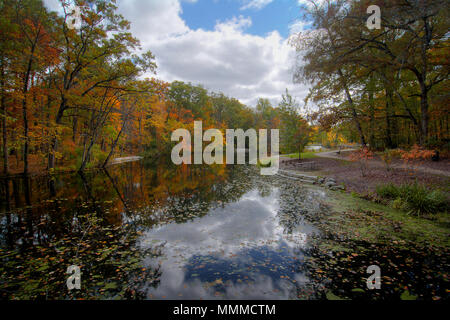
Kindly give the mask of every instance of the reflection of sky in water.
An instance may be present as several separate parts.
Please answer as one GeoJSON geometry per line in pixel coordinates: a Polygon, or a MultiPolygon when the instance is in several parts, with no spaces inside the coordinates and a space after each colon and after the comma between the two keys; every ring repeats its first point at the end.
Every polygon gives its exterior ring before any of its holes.
{"type": "Polygon", "coordinates": [[[269,195],[262,197],[257,190],[248,191],[239,201],[210,211],[206,216],[181,224],[173,223],[153,228],[144,234],[141,245],[148,246],[163,244],[162,257],[147,263],[152,266],[160,265],[162,273],[159,286],[148,290],[148,298],[209,299],[213,298],[242,299],[283,299],[296,298],[298,294],[297,290],[307,281],[299,271],[303,260],[301,250],[305,245],[308,234],[315,232],[311,226],[301,224],[290,234],[284,233],[284,228],[280,225],[277,213],[280,209],[279,204],[279,190],[274,188],[269,195]]]}

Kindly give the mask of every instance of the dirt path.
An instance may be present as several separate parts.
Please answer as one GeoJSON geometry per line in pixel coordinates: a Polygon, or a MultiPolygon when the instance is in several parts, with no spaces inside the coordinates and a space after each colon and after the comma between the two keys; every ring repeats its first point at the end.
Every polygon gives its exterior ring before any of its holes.
{"type": "MultiPolygon", "coordinates": [[[[450,177],[450,170],[447,171],[443,170],[434,169],[419,165],[415,165],[414,168],[415,170],[420,172],[450,177]]],[[[318,157],[334,159],[350,161],[349,156],[341,155],[337,153],[339,151],[332,151],[328,152],[316,153],[317,158],[318,157]]],[[[411,167],[403,163],[397,163],[390,166],[394,169],[408,169],[411,167]]],[[[377,167],[384,167],[383,163],[379,160],[369,160],[369,165],[377,167]]],[[[345,149],[340,151],[342,152],[355,151],[355,149],[345,149]]]]}

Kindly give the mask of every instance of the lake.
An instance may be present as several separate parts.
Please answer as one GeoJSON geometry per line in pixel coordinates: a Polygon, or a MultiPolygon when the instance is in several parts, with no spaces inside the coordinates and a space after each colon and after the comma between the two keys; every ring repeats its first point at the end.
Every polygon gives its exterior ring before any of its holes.
{"type": "MultiPolygon", "coordinates": [[[[376,254],[379,264],[388,264],[387,259],[400,254],[400,261],[422,254],[410,250],[407,255],[398,250],[385,252],[377,245],[336,239],[354,250],[359,246],[367,246],[367,251],[359,252],[353,265],[346,264],[345,270],[335,267],[340,258],[347,259],[351,252],[321,246],[337,237],[321,227],[320,222],[331,213],[330,193],[321,188],[276,176],[261,176],[255,166],[175,166],[164,163],[149,163],[139,161],[111,166],[106,170],[94,171],[83,174],[69,174],[53,176],[41,176],[3,180],[0,223],[1,267],[0,296],[5,299],[286,299],[324,299],[332,297],[337,292],[354,297],[381,298],[401,294],[392,288],[380,293],[365,292],[366,271],[370,257],[376,254]],[[73,264],[81,268],[81,290],[68,290],[66,269],[73,264]]],[[[433,267],[446,270],[448,264],[438,265],[439,255],[434,259],[430,256],[430,272],[423,275],[422,264],[412,264],[411,270],[420,276],[433,275],[433,267]]],[[[428,282],[444,290],[446,281],[436,276],[428,282]]],[[[400,287],[410,280],[397,275],[400,287]]],[[[424,288],[422,292],[426,297],[436,292],[424,288]]]]}

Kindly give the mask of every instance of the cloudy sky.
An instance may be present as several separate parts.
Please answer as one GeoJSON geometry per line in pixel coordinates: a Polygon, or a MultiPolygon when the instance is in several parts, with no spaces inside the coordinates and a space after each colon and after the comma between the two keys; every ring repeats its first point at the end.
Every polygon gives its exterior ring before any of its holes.
{"type": "MultiPolygon", "coordinates": [[[[301,15],[299,4],[304,0],[117,0],[119,12],[132,23],[132,33],[140,40],[144,50],[150,49],[156,57],[158,66],[157,77],[167,81],[180,80],[202,85],[207,89],[234,97],[246,104],[254,106],[258,97],[270,98],[276,104],[280,99],[286,87],[301,103],[308,90],[304,85],[292,84],[292,69],[295,53],[287,41],[289,34],[299,28],[297,20],[301,15]]],[[[58,0],[44,0],[46,4],[54,10],[58,4],[58,0]]]]}

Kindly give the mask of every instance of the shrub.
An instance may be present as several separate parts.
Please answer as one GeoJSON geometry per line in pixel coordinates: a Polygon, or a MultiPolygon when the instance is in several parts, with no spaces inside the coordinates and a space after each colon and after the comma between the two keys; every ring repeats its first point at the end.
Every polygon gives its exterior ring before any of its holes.
{"type": "Polygon", "coordinates": [[[448,212],[450,205],[449,200],[445,194],[439,190],[432,190],[430,191],[428,187],[416,183],[414,184],[406,184],[398,186],[391,184],[379,186],[376,189],[378,195],[385,199],[394,200],[391,205],[395,208],[404,210],[409,213],[413,213],[418,215],[423,214],[434,214],[440,212],[448,212]]]}
{"type": "Polygon", "coordinates": [[[445,195],[441,191],[435,190],[430,192],[426,187],[422,186],[416,184],[408,187],[404,187],[405,189],[403,192],[404,196],[403,197],[405,201],[405,209],[410,213],[414,213],[418,215],[423,214],[432,214],[447,211],[449,206],[448,201],[445,195]]]}
{"type": "Polygon", "coordinates": [[[359,198],[360,196],[357,192],[351,191],[351,196],[355,198],[359,198]]]}
{"type": "Polygon", "coordinates": [[[399,197],[399,188],[393,184],[391,182],[390,184],[382,185],[376,187],[376,191],[379,196],[386,199],[395,199],[399,197]]]}
{"type": "Polygon", "coordinates": [[[350,155],[350,160],[354,162],[358,162],[360,167],[362,177],[365,177],[368,170],[368,161],[373,158],[373,153],[366,147],[354,152],[350,155]]]}
{"type": "Polygon", "coordinates": [[[434,155],[436,154],[435,151],[425,149],[417,145],[414,145],[411,149],[410,151],[401,151],[401,157],[405,164],[409,166],[412,171],[415,171],[415,168],[417,164],[426,160],[431,160],[434,155]]]}
{"type": "Polygon", "coordinates": [[[385,150],[381,155],[381,159],[385,165],[386,171],[390,171],[390,166],[392,162],[392,157],[391,153],[387,150],[385,150]]]}
{"type": "Polygon", "coordinates": [[[435,153],[435,151],[425,149],[417,145],[414,145],[411,149],[410,151],[405,151],[401,152],[401,157],[405,162],[417,160],[430,160],[435,153]]]}
{"type": "Polygon", "coordinates": [[[392,203],[392,207],[395,209],[400,210],[404,210],[405,208],[405,204],[404,200],[400,199],[402,198],[399,198],[395,199],[392,203]]]}

